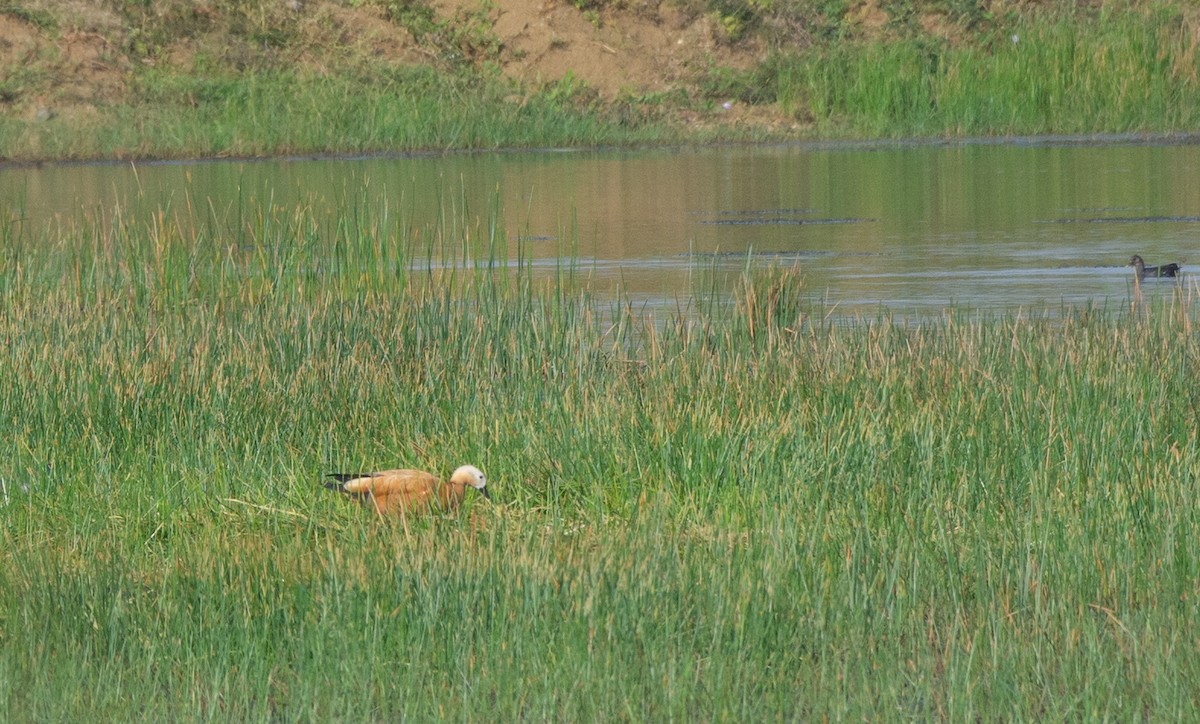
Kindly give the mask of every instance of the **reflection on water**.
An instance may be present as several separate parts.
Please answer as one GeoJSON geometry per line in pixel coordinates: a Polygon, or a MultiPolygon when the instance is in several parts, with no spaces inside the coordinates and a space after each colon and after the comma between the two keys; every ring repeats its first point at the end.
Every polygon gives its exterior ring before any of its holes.
{"type": "MultiPolygon", "coordinates": [[[[305,203],[320,217],[342,218],[365,205],[405,220],[405,227],[418,229],[458,215],[486,227],[488,218],[499,217],[510,252],[552,269],[562,255],[574,255],[601,292],[619,285],[635,298],[671,306],[716,279],[725,284],[748,266],[798,265],[810,294],[843,313],[873,316],[884,308],[901,314],[934,312],[951,303],[979,309],[1058,309],[1067,304],[1124,302],[1131,294],[1132,271],[1124,265],[1135,252],[1152,264],[1176,261],[1200,271],[1200,146],[1164,144],[1084,145],[1025,143],[942,145],[781,145],[645,151],[507,153],[382,158],[13,168],[0,171],[0,193],[13,212],[37,221],[120,207],[132,213],[164,212],[252,223],[265,207],[287,209],[305,203]]],[[[1157,294],[1174,287],[1156,281],[1148,290],[1157,294]]],[[[1197,278],[1185,276],[1183,286],[1195,287],[1197,278]]]]}

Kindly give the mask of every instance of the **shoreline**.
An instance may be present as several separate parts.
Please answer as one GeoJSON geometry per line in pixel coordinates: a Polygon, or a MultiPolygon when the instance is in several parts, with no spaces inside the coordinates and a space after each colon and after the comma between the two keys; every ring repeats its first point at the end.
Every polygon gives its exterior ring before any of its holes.
{"type": "Polygon", "coordinates": [[[803,139],[723,140],[648,144],[548,147],[458,148],[435,150],[307,153],[235,156],[201,156],[186,158],[153,157],[81,159],[0,160],[0,172],[50,167],[59,168],[132,165],[139,166],[179,166],[225,163],[248,163],[380,160],[497,154],[504,155],[633,152],[724,147],[793,147],[816,151],[868,149],[991,146],[1062,147],[1149,146],[1183,146],[1200,144],[1200,131],[1149,132],[996,136],[976,136],[956,138],[927,137],[903,139],[803,139]]]}

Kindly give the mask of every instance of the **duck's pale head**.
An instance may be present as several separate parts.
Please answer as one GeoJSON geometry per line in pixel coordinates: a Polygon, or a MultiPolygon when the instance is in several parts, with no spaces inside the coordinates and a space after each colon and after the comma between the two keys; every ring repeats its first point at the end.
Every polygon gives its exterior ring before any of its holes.
{"type": "Polygon", "coordinates": [[[456,469],[451,476],[450,483],[458,485],[469,486],[477,490],[490,500],[490,495],[486,488],[486,477],[482,471],[476,467],[471,465],[465,465],[456,469]]]}

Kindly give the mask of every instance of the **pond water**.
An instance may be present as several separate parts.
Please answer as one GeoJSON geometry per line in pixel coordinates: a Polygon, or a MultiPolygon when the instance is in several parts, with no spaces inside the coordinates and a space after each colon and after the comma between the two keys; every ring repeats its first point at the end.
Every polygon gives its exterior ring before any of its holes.
{"type": "MultiPolygon", "coordinates": [[[[1041,313],[1089,303],[1114,305],[1128,300],[1132,289],[1131,254],[1139,254],[1152,264],[1176,261],[1184,264],[1183,288],[1198,288],[1186,271],[1200,268],[1200,146],[1163,142],[1088,144],[1070,140],[1036,139],[1001,143],[921,144],[790,144],[623,151],[579,151],[159,164],[22,167],[0,170],[0,196],[13,211],[35,222],[121,206],[134,215],[199,206],[226,215],[259,216],[264,203],[287,208],[303,202],[321,215],[347,214],[351,199],[406,217],[415,228],[458,213],[482,223],[498,213],[507,244],[538,264],[552,265],[563,255],[573,255],[600,292],[619,286],[644,303],[672,305],[709,284],[723,285],[748,265],[799,266],[806,291],[838,314],[876,316],[883,308],[900,315],[934,314],[948,306],[1041,313]]],[[[1176,285],[1155,281],[1152,293],[1168,293],[1176,285]]]]}

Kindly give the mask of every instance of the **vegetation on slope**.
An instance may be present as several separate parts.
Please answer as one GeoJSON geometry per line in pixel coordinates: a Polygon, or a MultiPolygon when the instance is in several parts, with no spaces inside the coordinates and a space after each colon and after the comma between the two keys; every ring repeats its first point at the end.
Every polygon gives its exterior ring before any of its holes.
{"type": "MultiPolygon", "coordinates": [[[[6,55],[0,86],[0,157],[9,159],[169,157],[639,143],[720,138],[945,136],[1063,133],[1194,131],[1200,124],[1200,64],[1196,43],[1200,14],[1190,3],[1168,0],[1082,4],[1062,0],[1016,3],[969,0],[794,0],[681,0],[675,3],[577,1],[560,8],[583,27],[562,25],[543,53],[531,53],[501,23],[522,4],[448,6],[390,0],[275,2],[153,0],[74,5],[33,0],[7,0],[0,5],[0,35],[6,55]],[[587,32],[628,32],[620,37],[635,43],[634,29],[668,27],[680,40],[665,45],[666,60],[608,87],[600,60],[589,75],[586,54],[567,70],[537,64],[560,48],[591,49],[599,59],[619,52],[587,32]]],[[[627,63],[640,53],[636,45],[619,49],[627,63]]],[[[538,2],[531,18],[548,14],[538,2]]]]}

